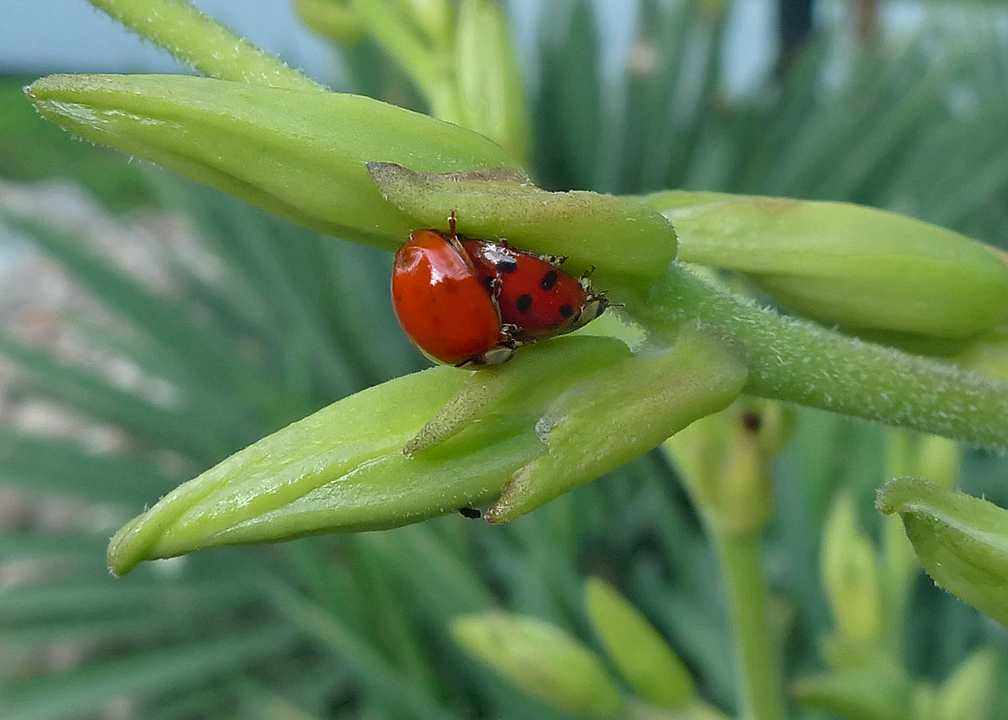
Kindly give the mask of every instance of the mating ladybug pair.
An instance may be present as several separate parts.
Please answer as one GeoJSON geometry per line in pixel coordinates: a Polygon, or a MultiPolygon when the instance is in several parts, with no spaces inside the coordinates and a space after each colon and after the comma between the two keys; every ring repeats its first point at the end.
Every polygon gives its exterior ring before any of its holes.
{"type": "Polygon", "coordinates": [[[516,249],[505,243],[464,238],[456,234],[454,214],[449,218],[449,235],[433,230],[416,230],[395,255],[391,287],[393,307],[398,321],[411,341],[426,355],[435,361],[467,368],[498,364],[510,359],[517,344],[537,341],[576,330],[602,314],[609,304],[604,294],[592,292],[586,277],[576,279],[559,268],[563,260],[516,249]]]}

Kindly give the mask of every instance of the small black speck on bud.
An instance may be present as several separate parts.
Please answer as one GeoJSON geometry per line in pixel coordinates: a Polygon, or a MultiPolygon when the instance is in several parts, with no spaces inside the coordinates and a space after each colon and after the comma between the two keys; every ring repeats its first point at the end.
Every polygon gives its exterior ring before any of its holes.
{"type": "Polygon", "coordinates": [[[744,429],[752,433],[758,432],[762,426],[762,417],[757,411],[745,411],[740,418],[744,429]]]}

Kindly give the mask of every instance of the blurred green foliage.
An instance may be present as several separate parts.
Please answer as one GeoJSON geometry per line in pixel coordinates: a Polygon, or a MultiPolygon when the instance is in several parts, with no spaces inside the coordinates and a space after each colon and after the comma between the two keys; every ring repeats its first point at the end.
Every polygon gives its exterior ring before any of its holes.
{"type": "Polygon", "coordinates": [[[139,182],[140,168],[124,162],[120,153],[80,141],[53,124],[42,121],[32,106],[24,101],[24,87],[37,78],[30,76],[0,76],[0,174],[4,179],[25,182],[38,182],[55,178],[63,178],[79,183],[101,200],[110,210],[118,212],[154,202],[154,196],[144,182],[139,182]]]}
{"type": "MultiPolygon", "coordinates": [[[[82,238],[39,218],[2,217],[112,311],[112,321],[70,312],[59,320],[79,328],[85,339],[171,387],[167,401],[121,385],[108,372],[32,346],[8,328],[0,332],[0,351],[18,368],[7,401],[45,400],[126,438],[114,451],[100,449],[82,439],[39,437],[5,421],[0,428],[0,479],[35,508],[0,529],[0,711],[5,718],[145,717],[360,718],[569,717],[522,693],[463,655],[446,630],[456,616],[503,609],[550,622],[597,648],[582,598],[584,577],[599,574],[616,587],[676,649],[707,701],[733,715],[740,709],[722,579],[701,522],[664,454],[652,453],[502,529],[454,516],[389,532],[305,539],[280,546],[211,550],[181,560],[147,564],[122,581],[108,577],[103,550],[113,528],[181,481],[288,421],[354,391],[426,365],[395,325],[388,298],[389,255],[308,232],[230,198],[77,141],[41,121],[20,94],[25,78],[4,82],[0,99],[0,171],[5,181],[28,183],[59,177],[81,183],[124,225],[136,213],[167,210],[189,223],[202,251],[195,258],[164,255],[174,281],[170,292],[153,291],[103,257],[82,238]],[[39,518],[53,504],[73,510],[56,526],[39,518]]],[[[587,2],[559,0],[542,17],[532,100],[532,163],[543,186],[630,193],[676,187],[854,201],[904,212],[1002,247],[1008,246],[1008,50],[985,22],[962,33],[930,23],[910,41],[843,52],[835,36],[812,37],[791,66],[750,98],[726,94],[721,47],[731,2],[643,3],[625,74],[613,88],[602,82],[595,19],[587,2]]],[[[877,542],[884,522],[870,511],[876,490],[886,478],[886,433],[875,427],[799,408],[791,441],[774,466],[775,513],[764,544],[772,615],[787,679],[823,671],[822,639],[835,629],[820,574],[820,539],[835,495],[841,488],[852,499],[867,537],[877,542]]],[[[939,687],[980,647],[1008,650],[1005,630],[914,573],[898,655],[912,677],[939,687]]],[[[355,90],[416,108],[423,104],[401,72],[367,39],[342,49],[355,90]]],[[[966,450],[960,475],[963,490],[1008,505],[1005,458],[966,450]]],[[[1008,717],[1008,671],[1001,662],[993,717],[1008,717]]],[[[792,705],[793,717],[824,717],[792,705]]]]}

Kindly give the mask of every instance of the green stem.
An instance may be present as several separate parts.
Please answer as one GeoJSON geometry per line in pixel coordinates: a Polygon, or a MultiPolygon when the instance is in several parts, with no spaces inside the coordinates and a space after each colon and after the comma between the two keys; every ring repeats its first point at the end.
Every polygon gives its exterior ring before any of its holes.
{"type": "Polygon", "coordinates": [[[91,0],[92,4],[103,10],[120,23],[146,38],[205,75],[216,78],[272,87],[305,90],[322,90],[316,83],[247,40],[235,34],[184,0],[91,0]]]}
{"type": "Polygon", "coordinates": [[[851,338],[804,321],[782,317],[751,302],[707,283],[677,263],[658,284],[641,314],[645,324],[664,332],[676,332],[685,322],[694,322],[733,346],[750,371],[744,392],[757,396],[786,401],[993,448],[1008,449],[1008,384],[952,365],[851,338]]]}
{"type": "Polygon", "coordinates": [[[742,717],[753,720],[785,720],[780,664],[771,638],[766,615],[766,584],[763,576],[758,532],[739,534],[724,533],[717,530],[715,522],[707,524],[713,536],[721,564],[731,611],[744,711],[742,717]]]}

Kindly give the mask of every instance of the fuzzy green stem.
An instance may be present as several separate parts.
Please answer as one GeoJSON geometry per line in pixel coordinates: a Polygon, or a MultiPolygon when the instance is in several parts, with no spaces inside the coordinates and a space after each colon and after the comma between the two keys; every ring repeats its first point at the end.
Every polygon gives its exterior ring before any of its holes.
{"type": "Polygon", "coordinates": [[[686,322],[695,322],[734,347],[750,372],[744,392],[761,397],[786,401],[993,448],[1008,448],[1008,384],[955,366],[851,338],[804,321],[782,317],[761,308],[754,303],[708,284],[679,264],[674,264],[653,291],[652,300],[639,313],[646,324],[662,332],[676,332],[686,322]]]}
{"type": "Polygon", "coordinates": [[[714,523],[709,523],[719,557],[730,605],[743,704],[742,717],[752,720],[785,720],[780,664],[771,638],[766,615],[766,584],[763,576],[758,532],[738,534],[723,533],[716,531],[714,523]]]}
{"type": "Polygon", "coordinates": [[[92,4],[103,10],[120,23],[146,38],[205,75],[216,78],[280,88],[306,90],[322,90],[321,86],[212,19],[184,0],[91,0],[92,4]]]}

